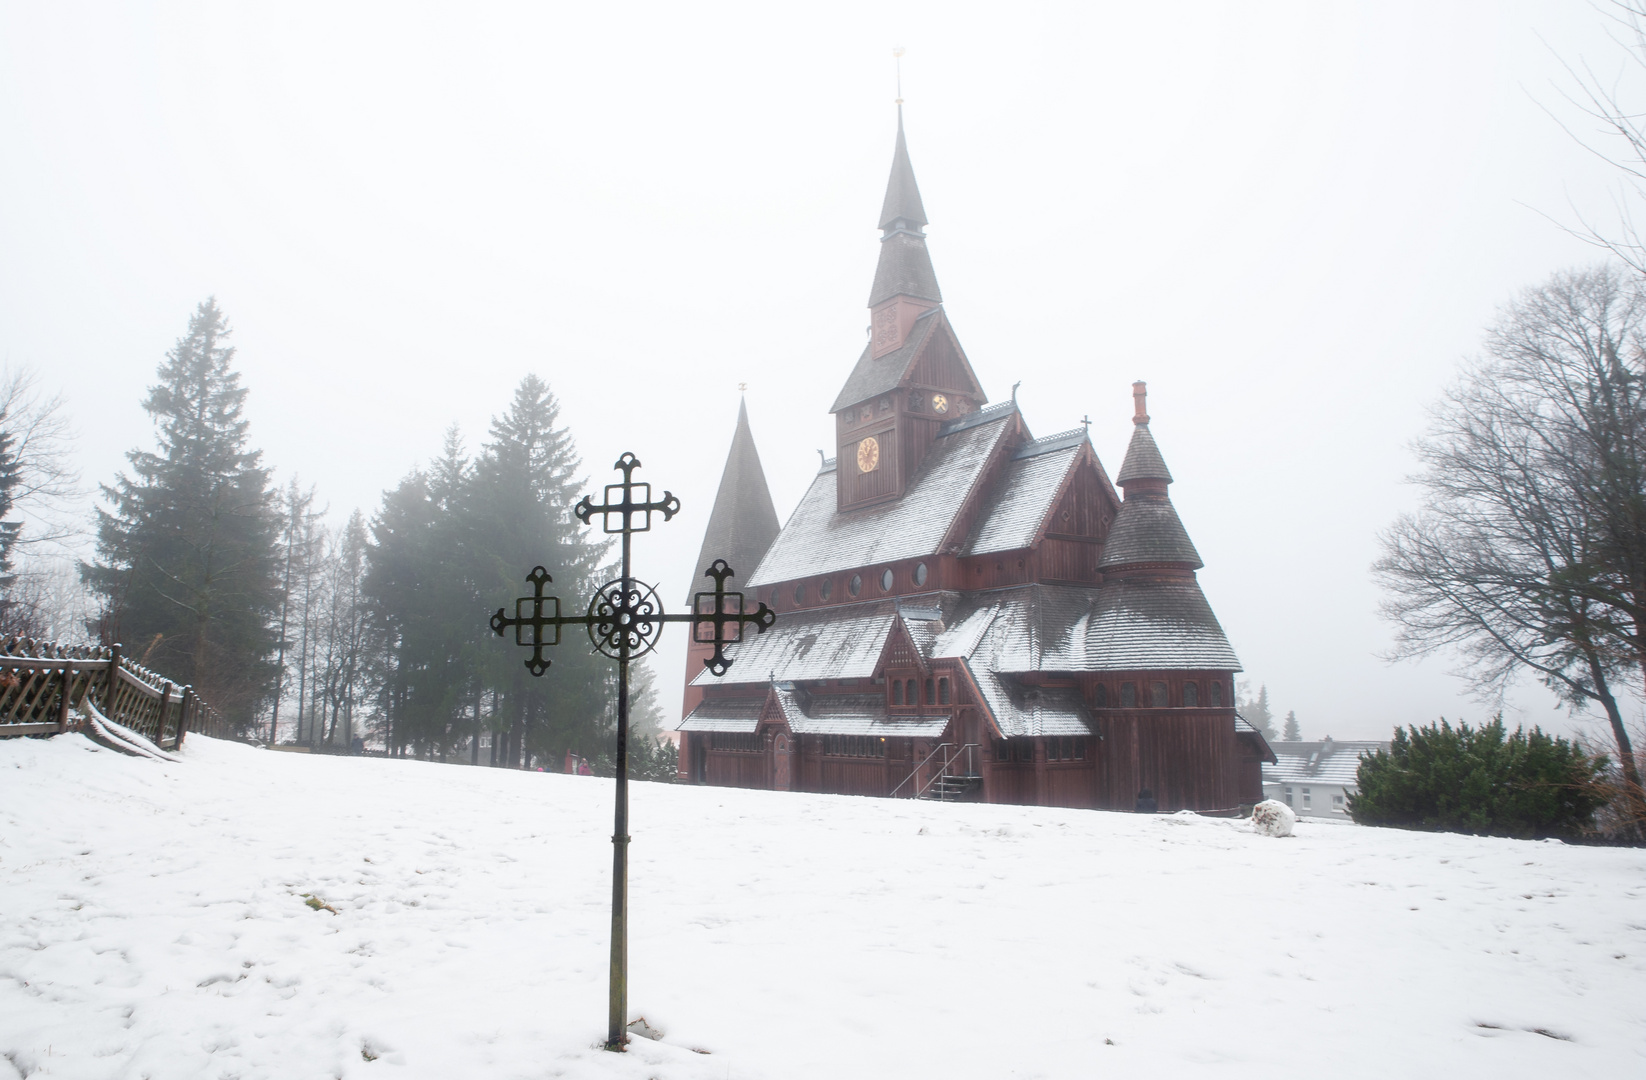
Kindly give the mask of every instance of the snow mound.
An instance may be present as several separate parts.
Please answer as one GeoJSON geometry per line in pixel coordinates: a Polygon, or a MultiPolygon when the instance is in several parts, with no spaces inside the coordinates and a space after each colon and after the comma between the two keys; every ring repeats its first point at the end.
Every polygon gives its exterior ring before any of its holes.
{"type": "Polygon", "coordinates": [[[1273,837],[1287,837],[1292,835],[1297,818],[1293,810],[1280,801],[1270,799],[1259,803],[1255,806],[1251,820],[1253,830],[1262,835],[1273,837]]]}

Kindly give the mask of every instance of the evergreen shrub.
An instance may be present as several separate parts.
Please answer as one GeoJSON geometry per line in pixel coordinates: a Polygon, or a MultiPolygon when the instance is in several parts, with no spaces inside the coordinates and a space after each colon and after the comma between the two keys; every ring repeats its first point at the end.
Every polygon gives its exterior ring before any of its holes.
{"type": "Polygon", "coordinates": [[[1571,837],[1590,829],[1595,811],[1607,801],[1604,786],[1598,781],[1606,766],[1605,757],[1590,757],[1579,744],[1543,733],[1536,725],[1529,733],[1519,728],[1509,734],[1499,716],[1478,729],[1461,722],[1455,728],[1444,720],[1421,728],[1396,729],[1390,749],[1362,758],[1357,777],[1358,793],[1349,797],[1348,812],[1358,824],[1524,838],[1571,837]]]}

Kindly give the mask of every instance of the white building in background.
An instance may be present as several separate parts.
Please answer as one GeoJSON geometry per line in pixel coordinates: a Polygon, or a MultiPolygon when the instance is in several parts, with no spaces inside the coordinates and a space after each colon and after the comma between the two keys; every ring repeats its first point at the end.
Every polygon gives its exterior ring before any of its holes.
{"type": "Polygon", "coordinates": [[[1273,742],[1271,746],[1277,761],[1262,767],[1264,797],[1285,803],[1301,818],[1322,818],[1349,821],[1347,801],[1356,791],[1356,777],[1361,756],[1390,748],[1388,742],[1366,741],[1337,741],[1327,737],[1324,741],[1273,742]]]}

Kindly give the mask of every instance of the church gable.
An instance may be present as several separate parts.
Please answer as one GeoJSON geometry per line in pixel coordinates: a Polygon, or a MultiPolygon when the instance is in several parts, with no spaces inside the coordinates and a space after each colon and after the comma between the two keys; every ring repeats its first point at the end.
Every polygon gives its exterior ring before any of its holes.
{"type": "Polygon", "coordinates": [[[918,670],[923,676],[929,669],[925,658],[909,633],[900,612],[887,638],[876,666],[876,677],[884,676],[888,670],[918,670]]]}
{"type": "MultiPolygon", "coordinates": [[[[938,311],[937,324],[916,350],[910,364],[899,381],[915,390],[932,390],[971,395],[980,406],[986,399],[978,380],[945,313],[938,311]]],[[[915,408],[915,399],[911,398],[911,411],[922,411],[915,408]]]]}

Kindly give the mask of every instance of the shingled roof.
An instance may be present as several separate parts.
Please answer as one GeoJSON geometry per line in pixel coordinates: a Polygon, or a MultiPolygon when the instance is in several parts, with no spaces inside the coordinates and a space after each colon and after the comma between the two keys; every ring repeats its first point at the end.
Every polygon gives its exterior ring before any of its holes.
{"type": "MultiPolygon", "coordinates": [[[[724,559],[741,580],[748,580],[780,531],[780,526],[749,425],[746,402],[740,402],[737,424],[694,573],[699,576],[717,559],[724,559]]],[[[710,587],[701,576],[693,583],[693,591],[710,587]]]]}
{"type": "Polygon", "coordinates": [[[1012,427],[1007,421],[1016,415],[1015,405],[1009,403],[983,410],[945,428],[924,457],[901,498],[860,510],[839,512],[836,490],[838,471],[827,467],[818,475],[747,584],[755,586],[936,554],[978,482],[988,459],[1012,427]]]}
{"type": "Polygon", "coordinates": [[[915,319],[904,345],[878,358],[873,357],[870,346],[866,346],[830,410],[836,412],[894,389],[899,385],[918,354],[939,326],[945,325],[946,319],[940,306],[922,313],[915,319]]]}
{"type": "Polygon", "coordinates": [[[1119,473],[1115,483],[1124,484],[1132,480],[1147,479],[1163,480],[1169,483],[1173,479],[1153,438],[1147,423],[1138,423],[1135,428],[1119,473]]]}
{"type": "Polygon", "coordinates": [[[1204,565],[1169,498],[1163,495],[1132,493],[1122,503],[1105,542],[1098,568],[1106,570],[1134,564],[1173,564],[1197,570],[1204,565]]]}
{"type": "Polygon", "coordinates": [[[878,228],[890,229],[899,218],[918,227],[928,223],[906,146],[901,105],[899,104],[894,156],[878,228]]]}

